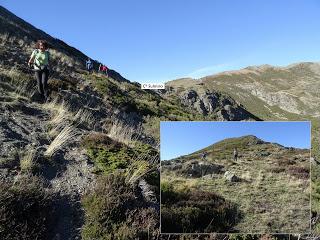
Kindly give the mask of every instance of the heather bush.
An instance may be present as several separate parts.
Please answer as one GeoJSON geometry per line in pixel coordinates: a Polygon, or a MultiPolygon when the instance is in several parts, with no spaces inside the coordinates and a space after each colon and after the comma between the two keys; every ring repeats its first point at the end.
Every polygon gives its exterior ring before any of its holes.
{"type": "Polygon", "coordinates": [[[294,166],[290,166],[288,169],[289,174],[298,178],[303,179],[308,179],[310,175],[309,173],[310,173],[309,169],[303,168],[305,167],[294,166]]]}
{"type": "Polygon", "coordinates": [[[48,239],[48,234],[50,231],[52,224],[52,219],[55,211],[53,202],[54,196],[52,192],[46,189],[42,180],[35,176],[28,175],[20,178],[15,184],[0,182],[0,239],[6,240],[6,239],[10,240],[17,239],[21,240],[28,239],[48,239]]]}
{"type": "Polygon", "coordinates": [[[85,224],[82,230],[82,235],[83,239],[154,239],[159,233],[158,229],[159,225],[158,214],[156,210],[146,206],[139,192],[133,185],[126,184],[124,176],[120,174],[110,174],[106,176],[102,176],[99,178],[95,187],[83,197],[82,201],[85,212],[85,224]]]}
{"type": "Polygon", "coordinates": [[[161,232],[168,233],[178,232],[176,233],[190,232],[194,233],[199,232],[229,232],[236,223],[240,220],[241,216],[240,212],[238,210],[236,205],[226,200],[222,197],[214,193],[196,190],[186,190],[180,191],[176,190],[172,184],[166,182],[161,184],[161,232]]]}

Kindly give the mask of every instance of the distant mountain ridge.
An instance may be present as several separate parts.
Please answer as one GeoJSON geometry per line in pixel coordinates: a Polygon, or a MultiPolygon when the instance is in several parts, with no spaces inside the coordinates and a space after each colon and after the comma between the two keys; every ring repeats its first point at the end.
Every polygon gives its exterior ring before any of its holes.
{"type": "Polygon", "coordinates": [[[166,84],[168,88],[178,94],[183,94],[184,91],[192,89],[198,93],[205,91],[220,91],[229,95],[244,106],[249,112],[262,119],[278,120],[303,119],[318,117],[320,116],[320,94],[318,90],[320,87],[320,63],[308,62],[302,62],[289,65],[285,67],[277,67],[269,65],[250,66],[240,70],[226,71],[198,79],[179,79],[167,82],[166,84]]]}

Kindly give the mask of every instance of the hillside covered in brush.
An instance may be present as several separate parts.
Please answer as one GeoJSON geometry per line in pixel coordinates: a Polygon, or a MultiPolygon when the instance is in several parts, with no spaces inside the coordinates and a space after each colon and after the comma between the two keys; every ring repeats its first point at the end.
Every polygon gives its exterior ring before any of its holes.
{"type": "Polygon", "coordinates": [[[220,232],[281,233],[310,232],[310,150],[285,147],[275,143],[266,142],[254,136],[250,135],[236,138],[231,138],[223,140],[193,153],[170,160],[161,162],[161,210],[162,232],[220,232]],[[233,160],[233,148],[238,149],[239,157],[237,161],[233,160]],[[202,152],[207,152],[207,157],[202,159],[202,152]]]}

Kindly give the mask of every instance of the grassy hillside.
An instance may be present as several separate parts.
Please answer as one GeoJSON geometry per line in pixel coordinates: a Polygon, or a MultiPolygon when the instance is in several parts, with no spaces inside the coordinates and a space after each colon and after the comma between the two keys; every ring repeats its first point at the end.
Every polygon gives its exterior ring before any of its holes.
{"type": "MultiPolygon", "coordinates": [[[[165,185],[170,183],[175,192],[187,192],[200,191],[214,193],[234,205],[241,218],[227,228],[218,228],[214,230],[225,232],[258,233],[290,233],[301,232],[308,233],[310,229],[310,150],[287,148],[277,144],[265,142],[253,136],[244,136],[246,137],[227,139],[188,155],[162,163],[161,178],[161,183],[164,188],[161,194],[167,194],[165,185]],[[239,152],[239,161],[233,161],[232,153],[235,146],[239,152]],[[236,181],[229,181],[226,176],[227,172],[236,175],[236,181]],[[207,160],[202,161],[200,155],[204,151],[208,152],[207,160]],[[197,175],[195,171],[198,168],[202,175],[197,175]],[[214,166],[219,170],[214,170],[214,166]]],[[[162,209],[170,211],[178,206],[163,203],[162,209]]],[[[197,228],[196,232],[207,229],[197,228]]]]}

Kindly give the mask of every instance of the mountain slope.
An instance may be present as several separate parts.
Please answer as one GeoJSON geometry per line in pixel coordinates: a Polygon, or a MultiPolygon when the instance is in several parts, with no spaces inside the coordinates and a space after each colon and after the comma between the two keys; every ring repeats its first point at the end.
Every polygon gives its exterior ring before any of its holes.
{"type": "Polygon", "coordinates": [[[284,67],[276,67],[268,65],[256,66],[249,67],[236,71],[229,71],[201,78],[197,80],[175,80],[167,83],[167,87],[180,88],[195,88],[198,92],[204,89],[221,91],[228,94],[241,103],[251,112],[255,114],[259,117],[266,120],[287,120],[297,118],[301,115],[307,117],[320,117],[319,106],[320,96],[318,92],[320,75],[320,63],[315,63],[307,62],[294,64],[284,67]]]}
{"type": "MultiPolygon", "coordinates": [[[[203,191],[217,194],[227,201],[236,204],[242,216],[241,220],[227,230],[229,232],[271,233],[284,232],[288,233],[301,232],[308,232],[310,228],[310,164],[309,160],[310,150],[284,147],[278,144],[266,142],[254,136],[242,136],[244,137],[225,139],[193,153],[170,160],[161,162],[161,183],[170,182],[177,191],[184,189],[191,191],[203,191]],[[236,146],[240,155],[238,161],[233,161],[233,150],[236,146]],[[204,150],[208,153],[206,159],[201,159],[201,154],[204,150]]],[[[167,205],[165,207],[172,207],[167,205]]]]}

